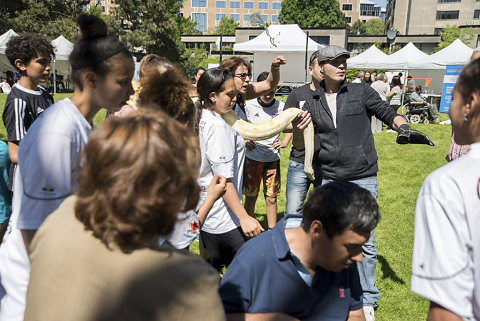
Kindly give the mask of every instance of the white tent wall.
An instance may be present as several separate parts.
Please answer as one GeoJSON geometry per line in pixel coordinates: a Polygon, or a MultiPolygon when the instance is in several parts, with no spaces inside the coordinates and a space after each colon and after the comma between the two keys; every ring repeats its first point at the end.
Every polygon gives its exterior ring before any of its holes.
{"type": "MultiPolygon", "coordinates": [[[[305,80],[305,74],[304,70],[305,64],[305,52],[303,53],[294,52],[292,53],[285,52],[280,54],[286,59],[287,63],[280,67],[280,83],[303,83],[305,80]]],[[[272,52],[254,52],[254,62],[252,68],[252,82],[256,82],[258,75],[264,71],[270,71],[272,61],[280,53],[272,52]]],[[[309,73],[307,71],[307,82],[310,82],[311,78],[309,73]]],[[[307,53],[307,63],[308,65],[308,60],[313,51],[307,53]]]]}

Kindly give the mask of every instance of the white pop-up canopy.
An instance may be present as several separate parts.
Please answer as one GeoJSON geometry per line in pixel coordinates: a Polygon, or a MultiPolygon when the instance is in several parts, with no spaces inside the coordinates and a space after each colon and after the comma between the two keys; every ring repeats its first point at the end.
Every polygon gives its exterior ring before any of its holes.
{"type": "Polygon", "coordinates": [[[5,56],[6,45],[11,38],[18,35],[16,32],[11,29],[8,30],[8,31],[1,35],[0,36],[0,71],[2,76],[4,72],[8,70],[13,70],[14,68],[10,63],[6,55],[5,56]]]}
{"type": "Polygon", "coordinates": [[[424,53],[420,50],[410,41],[407,45],[398,51],[381,59],[377,61],[373,61],[369,64],[370,68],[380,69],[399,70],[408,70],[410,65],[420,60],[427,59],[428,55],[424,53]]]}
{"type": "Polygon", "coordinates": [[[447,65],[464,65],[468,63],[472,54],[473,49],[464,44],[460,39],[457,39],[445,48],[429,56],[424,59],[409,64],[409,69],[445,69],[447,65]]]}
{"type": "Polygon", "coordinates": [[[271,25],[261,34],[252,40],[234,45],[234,51],[250,52],[254,54],[253,73],[252,81],[256,81],[257,76],[264,71],[270,71],[271,62],[276,56],[281,55],[287,60],[287,64],[281,67],[280,72],[280,83],[301,83],[310,81],[310,76],[305,70],[305,57],[307,54],[307,60],[311,54],[324,46],[314,41],[305,34],[298,25],[294,24],[288,25],[271,25]]]}
{"type": "MultiPolygon", "coordinates": [[[[73,50],[74,44],[61,35],[59,37],[50,42],[54,48],[55,57],[52,68],[53,78],[56,83],[56,77],[55,70],[59,75],[63,76],[63,80],[66,81],[71,73],[71,66],[68,59],[70,54],[73,50]]],[[[54,86],[54,91],[56,94],[56,86],[54,86]]],[[[64,84],[65,87],[65,81],[64,84]]]]}
{"type": "Polygon", "coordinates": [[[347,67],[352,68],[363,69],[361,68],[369,69],[371,63],[381,60],[388,56],[388,55],[384,53],[380,50],[374,45],[372,46],[360,54],[347,60],[347,67]]]}

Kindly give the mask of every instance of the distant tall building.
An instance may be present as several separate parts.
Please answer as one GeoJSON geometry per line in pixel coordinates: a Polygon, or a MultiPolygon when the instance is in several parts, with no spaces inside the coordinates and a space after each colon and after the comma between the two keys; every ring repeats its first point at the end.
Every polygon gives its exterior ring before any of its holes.
{"type": "Polygon", "coordinates": [[[340,5],[340,9],[345,15],[347,24],[352,24],[359,20],[365,22],[370,19],[375,18],[382,18],[382,8],[372,1],[368,0],[339,0],[340,5]]]}
{"type": "Polygon", "coordinates": [[[90,2],[89,6],[91,7],[96,6],[105,14],[109,14],[111,13],[111,9],[114,4],[113,5],[114,0],[90,0],[90,2]]]}
{"type": "Polygon", "coordinates": [[[264,22],[275,24],[278,23],[278,16],[281,10],[281,0],[184,0],[181,12],[185,17],[190,17],[197,22],[197,29],[203,32],[215,28],[223,17],[232,18],[242,27],[251,27],[250,18],[252,14],[258,13],[264,22]]]}
{"type": "Polygon", "coordinates": [[[476,25],[480,24],[480,0],[388,0],[387,4],[386,23],[386,29],[396,29],[402,35],[427,35],[440,34],[443,29],[446,25],[476,25]]]}

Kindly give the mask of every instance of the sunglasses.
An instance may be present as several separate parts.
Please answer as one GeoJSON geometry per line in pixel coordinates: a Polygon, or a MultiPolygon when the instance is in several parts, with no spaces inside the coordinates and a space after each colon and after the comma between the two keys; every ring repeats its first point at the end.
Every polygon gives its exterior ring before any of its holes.
{"type": "Polygon", "coordinates": [[[235,74],[234,76],[243,80],[244,81],[247,77],[250,78],[252,77],[252,74],[250,73],[243,73],[239,74],[235,74]]]}

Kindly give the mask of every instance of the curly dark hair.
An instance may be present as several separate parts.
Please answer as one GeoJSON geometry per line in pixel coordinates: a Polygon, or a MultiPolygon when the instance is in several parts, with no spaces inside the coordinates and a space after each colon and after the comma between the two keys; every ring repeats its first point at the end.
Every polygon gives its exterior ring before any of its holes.
{"type": "Polygon", "coordinates": [[[22,73],[22,72],[15,64],[15,60],[20,59],[24,65],[28,65],[32,59],[34,59],[40,56],[48,57],[52,60],[55,56],[53,47],[48,39],[39,34],[28,32],[24,32],[11,38],[6,45],[6,55],[9,60],[10,64],[22,73]]]}
{"type": "Polygon", "coordinates": [[[75,207],[76,218],[108,247],[114,244],[127,254],[138,248],[150,246],[159,236],[170,234],[173,230],[179,212],[192,209],[197,205],[200,191],[197,181],[199,164],[195,156],[195,139],[189,130],[163,112],[145,112],[135,117],[115,118],[109,119],[100,127],[93,131],[83,151],[79,168],[77,201],[75,207]]]}

